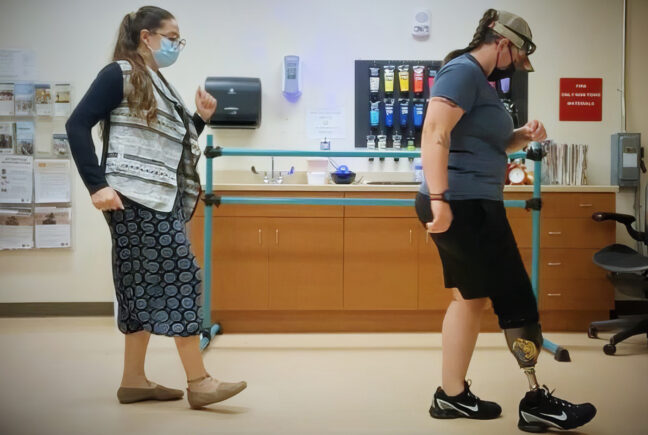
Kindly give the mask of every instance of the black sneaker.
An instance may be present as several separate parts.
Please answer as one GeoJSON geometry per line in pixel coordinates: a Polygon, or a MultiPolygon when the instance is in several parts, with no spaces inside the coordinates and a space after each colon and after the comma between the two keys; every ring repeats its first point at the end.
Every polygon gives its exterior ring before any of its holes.
{"type": "Polygon", "coordinates": [[[432,405],[429,411],[431,416],[438,419],[445,419],[464,418],[485,420],[494,419],[500,416],[501,412],[501,408],[496,402],[482,401],[469,390],[470,384],[465,381],[464,386],[464,391],[460,394],[456,396],[448,396],[440,386],[435,393],[432,405]]]}
{"type": "Polygon", "coordinates": [[[596,414],[596,409],[591,403],[577,404],[573,404],[564,400],[554,397],[547,387],[543,385],[543,388],[527,392],[525,396],[521,401],[519,407],[519,421],[518,426],[522,431],[539,433],[544,432],[550,427],[554,427],[565,430],[575,428],[585,424],[591,420],[596,414]]]}

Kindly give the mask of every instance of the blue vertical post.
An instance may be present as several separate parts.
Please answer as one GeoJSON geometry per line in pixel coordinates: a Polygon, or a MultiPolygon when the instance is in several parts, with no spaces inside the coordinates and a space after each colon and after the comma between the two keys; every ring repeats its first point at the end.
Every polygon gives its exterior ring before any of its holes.
{"type": "MultiPolygon", "coordinates": [[[[532,272],[531,281],[534,294],[539,304],[539,289],[540,247],[540,210],[532,209],[532,272]]],[[[554,354],[554,358],[558,361],[565,362],[570,362],[570,357],[568,351],[564,348],[545,338],[543,340],[543,347],[550,352],[554,354]]],[[[541,199],[541,193],[542,163],[542,157],[538,160],[534,161],[534,173],[533,198],[541,199]]],[[[533,142],[529,146],[541,147],[541,143],[533,142]]]]}
{"type": "MultiPolygon", "coordinates": [[[[219,325],[212,325],[211,320],[211,282],[212,274],[211,267],[212,263],[211,259],[212,243],[212,205],[206,202],[205,206],[204,229],[204,256],[203,299],[203,331],[200,343],[201,350],[205,349],[213,337],[220,329],[219,325]]],[[[212,172],[213,166],[213,161],[211,157],[206,157],[206,184],[205,193],[208,195],[213,193],[213,176],[212,172]]],[[[213,135],[209,134],[207,137],[207,145],[206,150],[211,150],[213,147],[213,135]]]]}
{"type": "MultiPolygon", "coordinates": [[[[539,291],[539,269],[540,239],[540,210],[532,209],[532,275],[531,279],[533,291],[537,301],[539,298],[538,289],[539,291]]],[[[541,198],[541,161],[534,161],[534,175],[533,198],[541,198]]]]}

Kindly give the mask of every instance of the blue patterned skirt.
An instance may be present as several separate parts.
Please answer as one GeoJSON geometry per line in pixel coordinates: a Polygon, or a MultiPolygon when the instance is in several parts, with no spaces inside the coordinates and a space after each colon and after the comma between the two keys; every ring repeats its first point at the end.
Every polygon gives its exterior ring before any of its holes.
{"type": "Polygon", "coordinates": [[[112,237],[112,261],[114,282],[118,304],[117,321],[120,331],[126,334],[144,330],[159,335],[184,337],[199,334],[203,316],[201,308],[202,281],[200,269],[192,252],[186,230],[180,196],[170,213],[157,212],[120,195],[125,210],[104,212],[112,237]]]}

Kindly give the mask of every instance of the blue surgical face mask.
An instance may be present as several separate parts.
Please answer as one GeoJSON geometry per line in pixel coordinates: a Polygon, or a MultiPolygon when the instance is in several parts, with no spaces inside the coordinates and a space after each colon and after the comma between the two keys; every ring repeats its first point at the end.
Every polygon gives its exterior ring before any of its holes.
{"type": "Polygon", "coordinates": [[[159,50],[153,50],[151,49],[154,59],[159,67],[162,68],[167,67],[173,64],[177,59],[179,55],[180,51],[178,47],[174,47],[172,41],[162,36],[159,50]]]}

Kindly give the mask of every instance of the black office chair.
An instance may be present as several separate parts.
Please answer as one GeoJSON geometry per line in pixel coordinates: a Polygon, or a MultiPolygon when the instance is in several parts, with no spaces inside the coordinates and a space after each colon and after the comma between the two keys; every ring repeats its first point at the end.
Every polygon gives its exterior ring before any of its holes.
{"type": "MultiPolygon", "coordinates": [[[[606,247],[594,254],[592,262],[609,272],[608,277],[618,291],[629,296],[648,299],[648,258],[630,247],[620,244],[614,244],[606,247]]],[[[612,320],[592,322],[587,333],[590,338],[597,338],[597,331],[608,331],[621,329],[621,331],[615,334],[603,348],[604,354],[613,355],[616,351],[616,344],[630,337],[644,333],[648,335],[648,313],[639,315],[625,316],[612,320]]],[[[591,216],[597,222],[612,220],[624,224],[630,236],[634,239],[648,245],[648,212],[645,218],[645,224],[644,232],[639,232],[632,227],[636,217],[630,215],[604,212],[596,212],[591,216]]],[[[645,190],[648,201],[648,185],[645,190]]]]}

